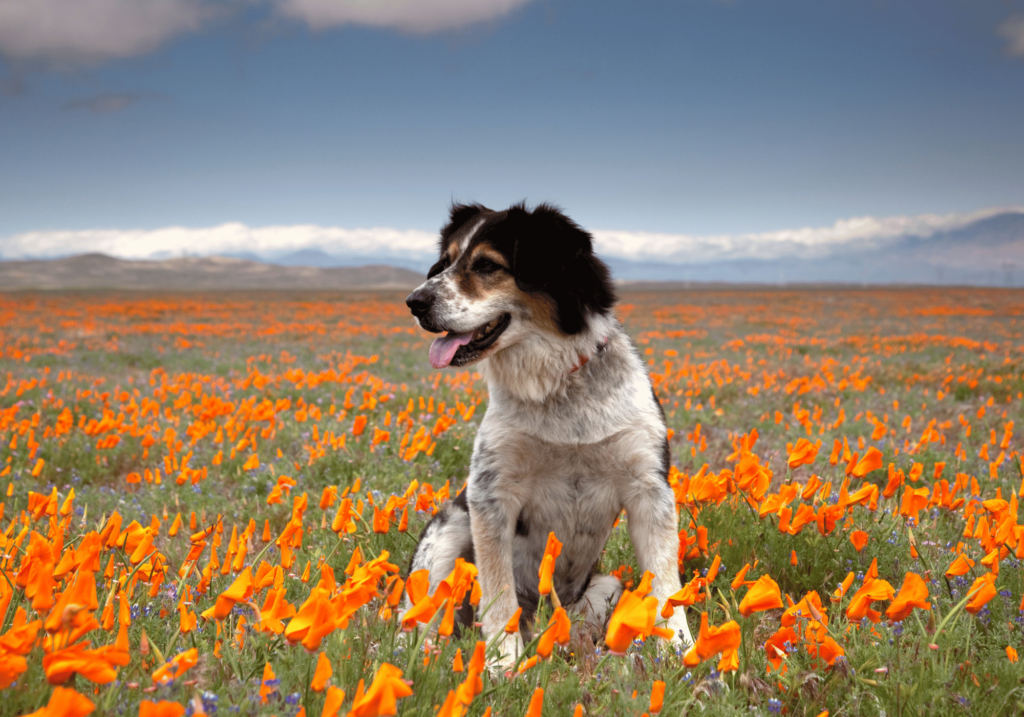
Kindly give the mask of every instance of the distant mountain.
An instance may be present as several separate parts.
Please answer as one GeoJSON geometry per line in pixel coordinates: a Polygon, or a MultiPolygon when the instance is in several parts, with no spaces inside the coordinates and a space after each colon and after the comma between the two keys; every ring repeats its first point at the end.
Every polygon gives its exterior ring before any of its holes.
{"type": "MultiPolygon", "coordinates": [[[[617,281],[626,284],[634,282],[744,284],[896,284],[1024,286],[1024,211],[1005,211],[954,229],[923,236],[910,233],[884,239],[875,238],[830,245],[816,244],[807,249],[788,248],[788,255],[772,258],[744,258],[686,261],[681,249],[668,258],[656,261],[633,261],[603,254],[617,281]]],[[[0,290],[35,288],[91,288],[213,290],[218,289],[407,289],[422,282],[431,259],[417,254],[381,251],[369,254],[349,255],[328,252],[315,245],[293,251],[239,256],[184,257],[149,261],[126,261],[95,253],[49,260],[0,261],[0,290]]]]}
{"type": "Polygon", "coordinates": [[[423,274],[396,267],[379,265],[325,268],[305,266],[284,266],[228,257],[191,257],[154,261],[125,261],[101,254],[86,254],[58,259],[0,262],[0,290],[49,289],[218,290],[405,290],[416,286],[423,281],[423,274]]]}
{"type": "Polygon", "coordinates": [[[907,235],[867,246],[841,245],[827,255],[810,258],[793,255],[770,259],[737,259],[711,262],[671,263],[636,262],[613,258],[608,260],[616,278],[622,281],[762,283],[769,284],[805,283],[906,284],[1005,286],[1024,286],[1024,212],[1008,212],[977,221],[955,230],[937,233],[927,237],[907,235]]]}

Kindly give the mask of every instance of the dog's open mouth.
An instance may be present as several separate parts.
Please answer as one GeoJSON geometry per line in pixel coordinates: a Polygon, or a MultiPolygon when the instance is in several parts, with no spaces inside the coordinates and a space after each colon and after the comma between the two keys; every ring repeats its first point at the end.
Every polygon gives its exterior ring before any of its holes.
{"type": "Polygon", "coordinates": [[[443,368],[450,365],[461,366],[477,359],[485,350],[491,346],[510,324],[512,314],[506,313],[473,331],[459,334],[449,332],[444,336],[435,339],[430,348],[429,359],[432,366],[437,369],[443,368]]]}

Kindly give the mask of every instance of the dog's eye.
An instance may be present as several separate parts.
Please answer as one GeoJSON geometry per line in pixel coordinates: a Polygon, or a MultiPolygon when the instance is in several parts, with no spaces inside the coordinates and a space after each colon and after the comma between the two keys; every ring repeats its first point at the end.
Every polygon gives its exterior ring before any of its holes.
{"type": "Polygon", "coordinates": [[[501,265],[487,258],[479,258],[473,264],[472,269],[475,273],[486,274],[490,274],[502,269],[501,265]]]}
{"type": "Polygon", "coordinates": [[[447,259],[442,259],[433,265],[430,269],[427,275],[428,280],[443,272],[447,268],[448,264],[447,259]]]}

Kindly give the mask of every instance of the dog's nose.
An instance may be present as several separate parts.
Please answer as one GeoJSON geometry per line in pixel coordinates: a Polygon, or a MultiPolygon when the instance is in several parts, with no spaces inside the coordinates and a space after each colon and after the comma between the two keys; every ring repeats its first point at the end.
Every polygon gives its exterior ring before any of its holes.
{"type": "Polygon", "coordinates": [[[433,302],[433,296],[422,288],[418,288],[407,297],[406,302],[414,317],[421,318],[429,312],[433,302]]]}

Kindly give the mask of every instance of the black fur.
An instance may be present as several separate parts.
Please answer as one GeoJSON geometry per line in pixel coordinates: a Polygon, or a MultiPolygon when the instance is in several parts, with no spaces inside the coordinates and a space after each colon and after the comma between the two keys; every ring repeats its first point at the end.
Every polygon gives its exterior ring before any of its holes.
{"type": "Polygon", "coordinates": [[[457,203],[453,203],[450,209],[450,213],[449,222],[441,229],[440,238],[440,248],[442,252],[446,250],[452,236],[470,220],[483,212],[491,214],[491,210],[479,204],[475,203],[467,205],[457,203]]]}
{"type": "Polygon", "coordinates": [[[547,293],[555,302],[559,327],[565,334],[572,335],[582,330],[588,313],[606,313],[616,301],[609,268],[594,255],[591,236],[556,208],[543,203],[531,211],[521,203],[508,208],[504,218],[490,224],[477,235],[480,241],[487,241],[505,256],[518,287],[523,291],[547,293]]]}

